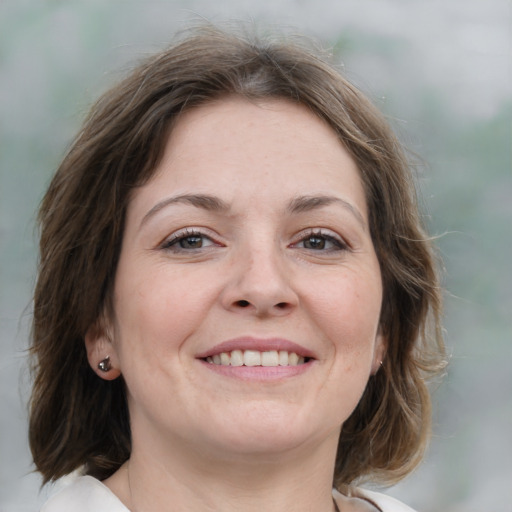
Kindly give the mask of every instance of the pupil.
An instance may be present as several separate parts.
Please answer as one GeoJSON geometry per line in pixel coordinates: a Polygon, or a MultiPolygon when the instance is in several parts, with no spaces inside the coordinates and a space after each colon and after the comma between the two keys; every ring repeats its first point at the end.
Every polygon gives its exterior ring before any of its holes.
{"type": "Polygon", "coordinates": [[[180,246],[183,248],[198,248],[202,247],[202,238],[203,237],[195,235],[197,236],[189,236],[185,238],[180,241],[180,246]]]}
{"type": "Polygon", "coordinates": [[[306,247],[312,249],[323,249],[325,246],[325,241],[323,238],[317,237],[310,237],[306,242],[306,247]]]}

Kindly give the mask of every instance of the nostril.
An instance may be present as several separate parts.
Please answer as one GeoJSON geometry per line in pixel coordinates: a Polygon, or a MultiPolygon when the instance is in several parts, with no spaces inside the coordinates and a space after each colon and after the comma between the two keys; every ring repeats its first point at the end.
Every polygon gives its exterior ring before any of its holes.
{"type": "Polygon", "coordinates": [[[243,308],[245,308],[249,306],[251,304],[246,300],[239,300],[238,302],[237,300],[237,305],[243,308]]]}
{"type": "Polygon", "coordinates": [[[288,304],[285,302],[281,302],[277,304],[276,303],[276,307],[280,309],[284,309],[286,308],[288,304]]]}

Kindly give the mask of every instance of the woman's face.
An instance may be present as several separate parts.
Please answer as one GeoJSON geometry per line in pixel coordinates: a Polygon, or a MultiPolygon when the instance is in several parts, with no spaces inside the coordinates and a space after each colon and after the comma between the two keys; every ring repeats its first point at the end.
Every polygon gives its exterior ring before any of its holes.
{"type": "Polygon", "coordinates": [[[98,354],[93,366],[107,353],[126,381],[134,446],[152,446],[155,451],[184,445],[226,457],[237,454],[281,452],[337,442],[340,427],[355,408],[372,373],[376,371],[386,345],[378,330],[382,293],[380,268],[371,240],[364,192],[355,163],[329,127],[303,107],[277,100],[257,104],[231,97],[185,113],[172,132],[154,178],[132,194],[114,288],[114,313],[109,330],[112,336],[86,337],[90,353],[98,354]]]}

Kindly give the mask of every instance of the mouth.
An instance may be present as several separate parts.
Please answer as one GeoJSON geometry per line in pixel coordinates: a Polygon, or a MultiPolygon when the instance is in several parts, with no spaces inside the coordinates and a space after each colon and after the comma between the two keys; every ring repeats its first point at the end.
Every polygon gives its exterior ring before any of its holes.
{"type": "Polygon", "coordinates": [[[302,356],[294,352],[283,350],[257,351],[259,350],[232,350],[234,351],[217,353],[202,359],[208,363],[221,366],[229,366],[238,367],[242,366],[253,367],[278,367],[297,366],[305,364],[309,362],[312,358],[302,356]]]}
{"type": "Polygon", "coordinates": [[[219,344],[205,352],[196,356],[199,360],[213,368],[229,368],[233,371],[238,368],[239,370],[248,369],[271,368],[280,373],[290,370],[309,367],[312,362],[316,359],[314,354],[303,346],[285,339],[279,338],[264,339],[248,337],[229,340],[219,344]]]}

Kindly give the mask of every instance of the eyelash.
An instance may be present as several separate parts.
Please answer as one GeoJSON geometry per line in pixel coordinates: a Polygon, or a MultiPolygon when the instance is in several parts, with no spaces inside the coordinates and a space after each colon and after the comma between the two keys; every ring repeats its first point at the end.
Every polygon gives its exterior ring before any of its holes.
{"type": "Polygon", "coordinates": [[[205,246],[208,247],[211,245],[217,245],[215,241],[210,237],[204,233],[199,230],[192,228],[187,228],[173,234],[170,238],[166,239],[161,245],[162,249],[174,252],[190,252],[199,250],[204,249],[203,244],[206,239],[209,243],[205,246]],[[192,237],[200,238],[202,243],[201,246],[196,248],[192,247],[190,248],[180,247],[179,244],[184,241],[188,238],[194,238],[192,237]]]}
{"type": "MultiPolygon", "coordinates": [[[[160,247],[162,249],[174,252],[191,252],[200,250],[215,245],[219,245],[211,237],[199,230],[194,228],[187,228],[174,234],[163,242],[160,247]],[[201,247],[183,247],[179,245],[189,238],[195,238],[201,238],[201,247]],[[206,246],[203,245],[205,241],[209,241],[206,246]]],[[[317,229],[299,233],[300,239],[296,242],[289,245],[294,248],[298,248],[314,252],[334,252],[348,250],[349,246],[339,237],[325,232],[321,229],[317,229]],[[322,243],[329,243],[333,246],[329,248],[322,247],[320,248],[304,247],[298,247],[299,244],[309,241],[315,238],[322,243]]]]}
{"type": "Polygon", "coordinates": [[[296,247],[301,243],[303,243],[314,238],[321,240],[321,241],[331,243],[333,247],[325,249],[326,248],[317,249],[305,247],[301,247],[303,249],[315,252],[332,252],[348,250],[349,248],[346,242],[345,242],[337,236],[325,232],[321,229],[315,229],[300,234],[301,237],[298,242],[294,242],[291,246],[296,247]]]}

